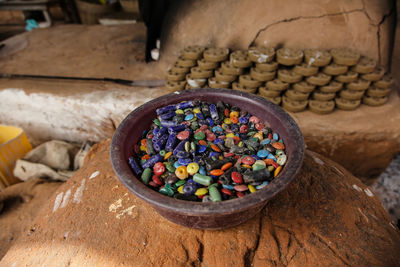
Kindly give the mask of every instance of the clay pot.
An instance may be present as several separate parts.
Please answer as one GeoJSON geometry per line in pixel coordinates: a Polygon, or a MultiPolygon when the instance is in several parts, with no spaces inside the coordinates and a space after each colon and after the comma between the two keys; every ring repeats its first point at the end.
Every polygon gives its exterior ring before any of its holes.
{"type": "Polygon", "coordinates": [[[153,100],[141,106],[129,114],[120,125],[113,136],[111,151],[111,160],[114,170],[121,181],[130,191],[150,204],[161,215],[174,222],[188,227],[204,229],[216,229],[238,225],[256,215],[265,205],[271,199],[291,182],[300,168],[304,157],[304,142],[303,137],[296,123],[283,109],[260,97],[242,92],[225,89],[196,89],[184,91],[178,94],[172,93],[153,100]],[[278,179],[274,179],[267,187],[245,197],[216,203],[197,203],[170,198],[152,190],[142,183],[140,179],[135,177],[128,164],[128,159],[132,154],[132,148],[141,138],[143,130],[149,129],[151,122],[156,116],[156,109],[168,105],[195,99],[215,103],[220,100],[243,109],[260,118],[262,122],[267,121],[273,130],[279,133],[281,138],[285,141],[288,160],[278,179]]]}

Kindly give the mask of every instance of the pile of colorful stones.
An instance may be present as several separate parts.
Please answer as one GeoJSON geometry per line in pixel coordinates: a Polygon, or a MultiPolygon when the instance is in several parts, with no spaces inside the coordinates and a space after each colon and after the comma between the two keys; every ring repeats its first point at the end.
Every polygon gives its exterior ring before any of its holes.
{"type": "Polygon", "coordinates": [[[151,128],[143,133],[143,138],[134,147],[133,156],[129,158],[128,162],[134,174],[145,184],[162,194],[179,199],[192,201],[215,202],[243,197],[267,186],[270,181],[278,176],[287,160],[284,143],[277,133],[267,126],[258,118],[239,108],[220,101],[216,104],[193,100],[163,107],[156,110],[157,116],[154,120],[151,128]]]}
{"type": "Polygon", "coordinates": [[[257,94],[265,98],[291,112],[299,112],[308,108],[312,112],[320,114],[327,114],[333,112],[335,108],[345,110],[354,110],[362,104],[377,107],[386,103],[394,81],[392,77],[372,59],[366,56],[361,56],[359,52],[353,49],[345,48],[334,48],[329,51],[321,49],[305,49],[281,48],[277,50],[271,47],[255,46],[245,50],[231,51],[227,48],[207,48],[199,46],[191,46],[184,48],[177,60],[167,72],[167,82],[166,87],[170,90],[178,90],[207,87],[214,88],[227,88],[257,94]]]}

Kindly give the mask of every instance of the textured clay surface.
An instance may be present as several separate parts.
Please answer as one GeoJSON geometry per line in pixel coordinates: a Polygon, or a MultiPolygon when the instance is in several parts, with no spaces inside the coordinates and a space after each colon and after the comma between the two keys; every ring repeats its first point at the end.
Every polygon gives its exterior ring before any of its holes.
{"type": "Polygon", "coordinates": [[[0,206],[3,205],[3,209],[0,212],[0,259],[4,256],[9,248],[13,245],[19,236],[28,232],[29,227],[38,213],[40,209],[49,199],[61,184],[60,182],[50,182],[39,178],[35,178],[26,182],[13,185],[0,192],[0,206]]]}
{"type": "Polygon", "coordinates": [[[393,30],[395,10],[393,1],[388,0],[324,1],[323,2],[314,0],[306,1],[265,1],[261,0],[249,1],[226,1],[198,0],[186,2],[183,6],[176,7],[168,23],[169,27],[165,33],[163,51],[172,61],[185,46],[195,43],[199,45],[229,47],[233,49],[246,49],[253,44],[260,45],[283,46],[302,48],[329,48],[346,46],[357,49],[363,54],[375,59],[387,68],[390,60],[391,42],[393,38],[393,30]]]}
{"type": "Polygon", "coordinates": [[[5,41],[5,46],[0,53],[0,73],[46,75],[105,78],[103,77],[133,80],[150,80],[159,78],[157,73],[162,73],[166,70],[157,71],[161,65],[156,63],[144,64],[145,34],[145,27],[143,23],[119,26],[85,25],[63,25],[42,29],[38,29],[15,36],[5,41]],[[14,47],[19,49],[11,49],[14,47]]]}
{"type": "Polygon", "coordinates": [[[363,105],[354,111],[346,111],[338,110],[328,115],[317,115],[307,111],[299,113],[290,113],[298,124],[304,136],[308,148],[321,154],[339,163],[368,185],[371,185],[376,179],[386,168],[400,149],[400,115],[399,94],[395,89],[391,94],[389,102],[382,106],[378,107],[370,107],[363,105]]]}
{"type": "Polygon", "coordinates": [[[21,236],[0,262],[2,266],[44,265],[49,266],[105,266],[152,266],[156,265],[171,266],[342,266],[400,266],[400,232],[391,222],[389,216],[374,193],[339,165],[313,152],[307,151],[303,168],[292,184],[267,205],[260,214],[240,226],[218,231],[195,230],[176,225],[159,216],[152,208],[138,199],[124,188],[114,174],[109,161],[109,150],[110,140],[96,146],[87,156],[88,161],[74,177],[60,187],[37,216],[29,231],[21,236]]]}

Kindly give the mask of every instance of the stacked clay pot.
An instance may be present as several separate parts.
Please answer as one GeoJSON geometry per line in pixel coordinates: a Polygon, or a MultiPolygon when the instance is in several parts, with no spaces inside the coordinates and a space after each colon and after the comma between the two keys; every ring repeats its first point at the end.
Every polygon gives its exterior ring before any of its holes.
{"type": "Polygon", "coordinates": [[[320,114],[329,114],[336,108],[344,110],[354,110],[362,103],[371,106],[378,106],[386,103],[393,84],[393,79],[387,75],[382,67],[377,67],[375,61],[367,57],[361,56],[357,51],[346,48],[335,48],[328,51],[317,49],[310,49],[302,50],[290,48],[281,48],[277,50],[269,47],[250,47],[247,51],[239,50],[231,52],[226,48],[206,48],[198,46],[191,46],[185,48],[176,62],[168,72],[167,89],[178,90],[203,87],[218,88],[229,88],[259,95],[291,112],[300,112],[307,108],[311,111],[320,114]]]}

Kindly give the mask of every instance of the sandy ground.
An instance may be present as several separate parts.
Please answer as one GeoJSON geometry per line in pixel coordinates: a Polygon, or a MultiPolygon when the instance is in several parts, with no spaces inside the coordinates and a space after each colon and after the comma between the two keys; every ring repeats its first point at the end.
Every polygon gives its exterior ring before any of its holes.
{"type": "Polygon", "coordinates": [[[50,182],[46,180],[36,178],[26,182],[13,185],[9,187],[0,193],[0,203],[4,203],[3,208],[0,212],[0,259],[4,256],[7,251],[14,243],[19,236],[23,234],[29,234],[30,230],[29,227],[43,205],[51,196],[54,192],[62,183],[60,182],[50,182]]]}

